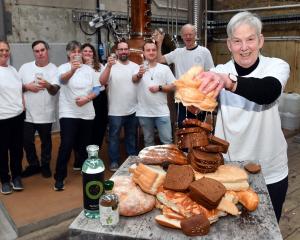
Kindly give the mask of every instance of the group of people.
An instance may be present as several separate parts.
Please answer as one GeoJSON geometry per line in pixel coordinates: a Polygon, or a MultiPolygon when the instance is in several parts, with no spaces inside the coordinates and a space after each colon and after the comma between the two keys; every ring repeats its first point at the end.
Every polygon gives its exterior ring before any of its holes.
{"type": "MultiPolygon", "coordinates": [[[[227,26],[227,45],[232,57],[227,63],[215,67],[209,50],[196,44],[196,28],[188,23],[181,28],[181,35],[185,46],[163,55],[161,51],[164,33],[158,32],[153,36],[156,41],[146,41],[143,47],[144,59],[147,63],[140,66],[129,60],[129,47],[127,41],[119,41],[116,46],[117,59],[109,57],[105,68],[97,61],[95,49],[89,44],[80,45],[77,41],[69,42],[66,48],[69,62],[57,68],[48,61],[48,45],[41,40],[32,44],[35,61],[23,65],[18,73],[8,62],[10,50],[8,42],[0,41],[0,132],[0,170],[2,186],[1,192],[6,194],[23,188],[21,180],[23,143],[29,165],[26,171],[41,169],[43,176],[48,177],[52,175],[48,164],[51,158],[51,143],[49,139],[55,106],[55,94],[59,93],[59,115],[61,131],[61,139],[54,177],[55,181],[54,190],[63,190],[67,171],[67,165],[72,149],[75,153],[79,168],[86,157],[86,145],[93,143],[101,146],[108,116],[110,169],[115,171],[120,165],[119,140],[121,128],[124,127],[126,151],[128,155],[137,155],[136,141],[137,121],[142,128],[145,146],[155,145],[154,135],[156,127],[161,143],[165,144],[172,143],[172,131],[166,93],[174,90],[173,81],[195,65],[201,65],[206,70],[201,74],[202,82],[198,91],[205,93],[213,91],[219,103],[215,131],[215,135],[230,142],[228,153],[224,156],[226,161],[252,161],[260,163],[278,222],[279,221],[288,186],[287,144],[282,132],[278,108],[278,99],[289,77],[290,69],[288,64],[281,59],[262,56],[260,51],[264,43],[261,20],[255,15],[249,12],[240,12],[232,17],[227,26]],[[36,155],[34,144],[34,134],[36,130],[39,134],[42,142],[42,155],[40,164],[36,155]],[[161,63],[175,64],[175,78],[169,67],[161,63]],[[102,113],[107,111],[105,90],[106,86],[108,95],[108,113],[102,113]],[[102,120],[104,128],[100,129],[99,124],[102,120]],[[35,73],[43,73],[35,77],[35,73]]],[[[180,105],[178,115],[178,124],[185,118],[201,117],[200,112],[192,107],[188,113],[184,107],[180,105]]]]}

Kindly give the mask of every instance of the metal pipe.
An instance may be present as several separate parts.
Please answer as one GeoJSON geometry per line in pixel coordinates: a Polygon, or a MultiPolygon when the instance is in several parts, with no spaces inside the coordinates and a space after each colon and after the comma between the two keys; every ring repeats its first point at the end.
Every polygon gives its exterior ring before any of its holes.
{"type": "MultiPolygon", "coordinates": [[[[167,33],[169,34],[170,33],[169,28],[169,11],[167,11],[167,33]]],[[[169,10],[169,0],[167,0],[167,7],[169,10]]]]}
{"type": "Polygon", "coordinates": [[[176,39],[178,35],[178,0],[176,0],[176,30],[175,35],[176,33],[176,39]]]}
{"type": "Polygon", "coordinates": [[[196,39],[199,44],[199,38],[200,40],[199,35],[199,11],[200,13],[199,6],[199,2],[198,0],[194,0],[193,3],[193,23],[196,29],[196,39]]]}
{"type": "MultiPolygon", "coordinates": [[[[167,3],[167,6],[163,5],[159,3],[155,0],[153,0],[153,2],[156,6],[158,8],[165,9],[169,10],[169,6],[167,3]]],[[[183,11],[188,11],[188,9],[184,8],[178,8],[178,10],[183,11]]]]}
{"type": "Polygon", "coordinates": [[[4,1],[0,1],[0,39],[5,40],[6,40],[6,35],[5,20],[5,6],[4,1]]]}
{"type": "Polygon", "coordinates": [[[207,10],[207,13],[230,13],[234,12],[249,11],[256,11],[276,9],[283,9],[292,8],[296,8],[300,7],[300,4],[291,4],[293,5],[289,5],[273,6],[262,7],[252,8],[235,9],[225,10],[207,10]]]}

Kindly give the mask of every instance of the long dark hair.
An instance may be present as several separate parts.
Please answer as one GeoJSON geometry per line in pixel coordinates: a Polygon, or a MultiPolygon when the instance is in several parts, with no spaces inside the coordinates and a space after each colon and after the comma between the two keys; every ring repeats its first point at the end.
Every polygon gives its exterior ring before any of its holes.
{"type": "Polygon", "coordinates": [[[84,43],[81,47],[81,52],[84,48],[88,47],[92,50],[93,54],[93,68],[97,71],[101,70],[100,69],[100,65],[97,55],[97,53],[94,46],[92,44],[88,43],[84,43]]]}

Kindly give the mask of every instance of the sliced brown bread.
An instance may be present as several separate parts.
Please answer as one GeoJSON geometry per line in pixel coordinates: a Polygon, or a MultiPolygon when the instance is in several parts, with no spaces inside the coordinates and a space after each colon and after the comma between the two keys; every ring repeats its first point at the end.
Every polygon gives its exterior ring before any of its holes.
{"type": "Polygon", "coordinates": [[[190,191],[190,197],[195,201],[202,205],[208,209],[212,209],[217,207],[222,198],[226,192],[226,189],[222,183],[213,179],[204,177],[200,179],[191,183],[189,187],[190,191]]]}
{"type": "Polygon", "coordinates": [[[182,165],[182,166],[170,164],[168,168],[165,181],[163,186],[167,189],[181,192],[187,190],[189,186],[192,182],[194,179],[194,173],[192,169],[189,165],[182,165]]]}

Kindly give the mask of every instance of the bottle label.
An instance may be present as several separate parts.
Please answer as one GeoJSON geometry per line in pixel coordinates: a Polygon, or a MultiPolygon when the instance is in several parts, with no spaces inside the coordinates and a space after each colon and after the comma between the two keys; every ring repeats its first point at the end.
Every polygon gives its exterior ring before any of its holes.
{"type": "Polygon", "coordinates": [[[105,207],[100,205],[99,209],[100,215],[100,223],[103,225],[116,225],[119,221],[119,209],[118,207],[114,209],[111,207],[105,207]]]}
{"type": "Polygon", "coordinates": [[[103,179],[103,172],[95,174],[89,174],[82,172],[83,176],[83,191],[84,205],[84,209],[91,210],[98,210],[99,208],[99,199],[103,193],[104,192],[103,179]]]}

